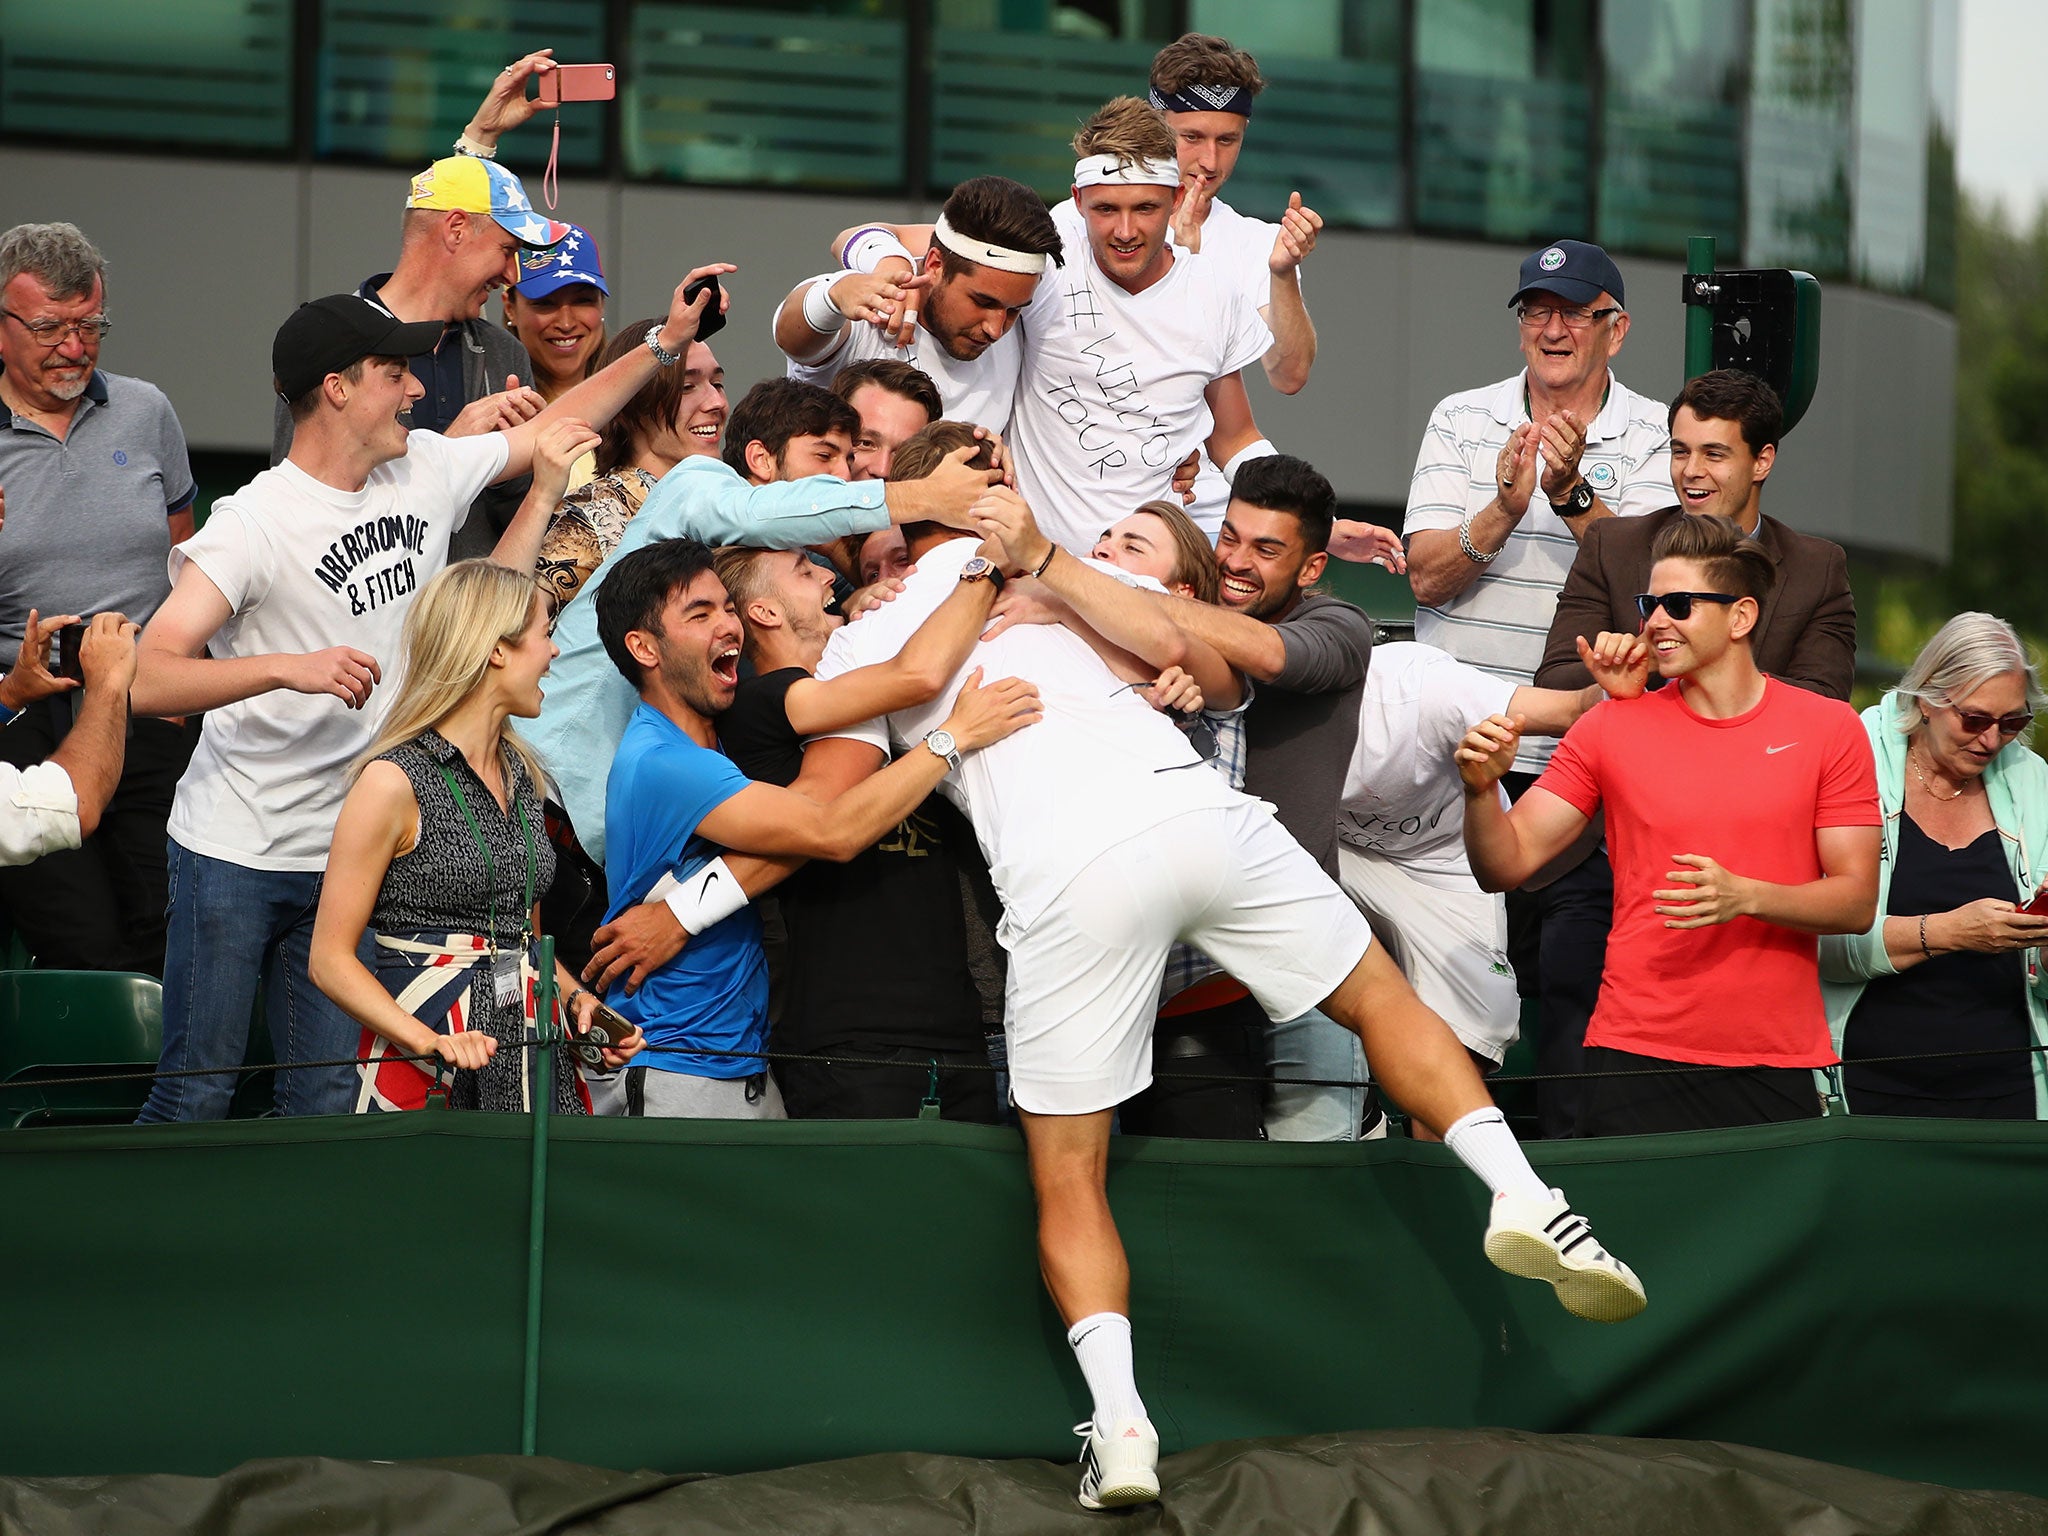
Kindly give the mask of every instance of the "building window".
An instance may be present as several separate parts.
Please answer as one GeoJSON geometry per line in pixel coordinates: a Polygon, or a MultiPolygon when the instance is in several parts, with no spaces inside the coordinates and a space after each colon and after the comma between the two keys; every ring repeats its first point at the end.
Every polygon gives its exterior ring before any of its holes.
{"type": "Polygon", "coordinates": [[[1755,0],[1747,163],[1747,262],[1757,266],[1790,266],[1830,279],[1849,270],[1850,188],[1854,90],[1852,0],[1755,0]]]}
{"type": "Polygon", "coordinates": [[[1190,30],[1219,34],[1255,54],[1268,87],[1261,95],[1227,199],[1243,213],[1276,220],[1294,190],[1335,227],[1395,228],[1403,219],[1403,7],[1399,0],[1299,0],[1281,7],[1260,0],[1192,0],[1190,30]]]}
{"type": "Polygon", "coordinates": [[[1590,234],[1593,178],[1591,84],[1597,56],[1588,0],[1414,0],[1414,204],[1416,225],[1424,231],[1483,237],[1516,243],[1590,234]]]}
{"type": "Polygon", "coordinates": [[[4,39],[4,68],[0,68],[0,131],[17,137],[94,139],[122,143],[244,151],[289,150],[292,140],[293,8],[284,0],[28,0],[0,0],[0,39],[4,39]]]}
{"type": "MultiPolygon", "coordinates": [[[[549,45],[564,63],[603,60],[605,0],[322,0],[316,154],[420,166],[454,152],[451,147],[506,62],[549,45]]],[[[572,104],[561,111],[560,165],[570,169],[596,169],[603,161],[604,106],[572,104]]],[[[555,114],[548,113],[504,138],[499,153],[508,165],[539,168],[548,158],[555,114]]]]}
{"type": "Polygon", "coordinates": [[[747,7],[642,3],[632,8],[622,138],[626,174],[704,184],[775,185],[848,190],[896,190],[905,183],[906,30],[900,3],[823,7],[747,7]]]}
{"type": "Polygon", "coordinates": [[[1606,5],[1602,11],[1603,96],[1599,220],[1599,241],[1617,249],[1679,256],[1690,235],[1714,235],[1727,257],[1735,257],[1742,245],[1742,88],[1749,58],[1745,8],[1722,0],[1636,0],[1628,5],[1606,5]]]}

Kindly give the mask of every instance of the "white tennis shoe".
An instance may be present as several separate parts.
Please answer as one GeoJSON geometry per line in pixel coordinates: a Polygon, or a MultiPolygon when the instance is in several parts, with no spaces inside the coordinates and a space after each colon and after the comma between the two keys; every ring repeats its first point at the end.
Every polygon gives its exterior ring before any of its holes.
{"type": "Polygon", "coordinates": [[[1506,1193],[1496,1195],[1483,1245],[1486,1256],[1495,1266],[1508,1274],[1550,1282],[1563,1306],[1576,1317],[1613,1324],[1632,1318],[1646,1308],[1643,1286],[1627,1265],[1609,1254],[1591,1234],[1589,1222],[1572,1210],[1559,1190],[1552,1189],[1547,1200],[1537,1200],[1506,1193]]]}
{"type": "Polygon", "coordinates": [[[1099,1428],[1092,1422],[1075,1426],[1075,1433],[1084,1437],[1077,1499],[1084,1509],[1096,1510],[1127,1506],[1156,1500],[1159,1496],[1157,1432],[1147,1418],[1114,1420],[1099,1428]]]}

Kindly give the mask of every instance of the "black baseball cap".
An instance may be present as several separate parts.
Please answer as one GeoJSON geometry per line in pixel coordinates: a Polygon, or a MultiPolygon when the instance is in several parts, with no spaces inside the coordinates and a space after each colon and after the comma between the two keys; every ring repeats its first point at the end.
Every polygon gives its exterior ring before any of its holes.
{"type": "Polygon", "coordinates": [[[278,393],[288,401],[296,400],[320,384],[327,375],[341,371],[367,356],[410,357],[434,351],[446,329],[442,321],[403,322],[373,302],[353,293],[332,295],[304,303],[279,327],[273,342],[273,373],[278,393]]]}
{"type": "Polygon", "coordinates": [[[1513,308],[1530,291],[1544,291],[1579,305],[1593,305],[1604,291],[1619,305],[1626,305],[1622,277],[1616,265],[1600,246],[1569,239],[1557,241],[1528,257],[1521,263],[1518,286],[1508,305],[1513,308]]]}

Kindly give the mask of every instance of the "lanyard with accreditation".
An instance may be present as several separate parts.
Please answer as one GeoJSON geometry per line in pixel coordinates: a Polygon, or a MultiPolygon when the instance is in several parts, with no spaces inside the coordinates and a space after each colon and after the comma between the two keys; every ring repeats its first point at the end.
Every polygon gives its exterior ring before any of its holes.
{"type": "Polygon", "coordinates": [[[484,861],[487,877],[487,903],[494,1004],[501,1008],[513,1006],[521,1000],[521,961],[531,937],[537,876],[534,837],[522,803],[508,778],[508,795],[523,838],[525,858],[525,879],[521,915],[521,935],[517,948],[505,953],[498,949],[495,903],[496,888],[495,867],[487,842],[453,772],[446,763],[438,763],[438,767],[471,832],[484,861]]]}

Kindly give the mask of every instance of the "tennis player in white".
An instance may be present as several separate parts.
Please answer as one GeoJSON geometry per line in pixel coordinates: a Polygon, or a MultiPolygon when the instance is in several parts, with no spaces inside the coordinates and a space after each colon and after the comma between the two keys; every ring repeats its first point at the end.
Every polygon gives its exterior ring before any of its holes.
{"type": "Polygon", "coordinates": [[[946,416],[1002,433],[1008,429],[1022,358],[1015,322],[1041,285],[1042,275],[1062,260],[1062,241],[1042,200],[1032,189],[1007,178],[984,175],[959,184],[948,198],[935,225],[919,227],[924,254],[913,257],[893,225],[873,224],[844,232],[833,242],[849,268],[800,282],[776,311],[773,336],[787,359],[787,376],[828,388],[844,367],[866,360],[895,357],[925,371],[938,388],[946,416]]]}
{"type": "MultiPolygon", "coordinates": [[[[1013,1098],[1024,1126],[1038,1207],[1040,1265],[1094,1399],[1078,1497],[1090,1509],[1156,1498],[1158,1441],[1132,1375],[1128,1265],[1106,1198],[1105,1177],[1112,1110],[1150,1082],[1151,1028],[1168,949],[1176,939],[1199,945],[1249,988],[1272,1017],[1291,1019],[1315,1005],[1360,1033],[1384,1089],[1413,1116],[1434,1127],[1495,1193],[1485,1252],[1502,1269],[1551,1281],[1568,1310],[1597,1320],[1620,1321],[1643,1308],[1641,1284],[1593,1240],[1586,1223],[1533,1172],[1457,1039],[1415,996],[1350,902],[1266,810],[1206,769],[1185,735],[1140,701],[1081,638],[1059,626],[1015,625],[978,644],[967,663],[1029,678],[1038,686],[1045,713],[1035,728],[953,764],[941,788],[971,818],[1007,912],[999,936],[1010,956],[1005,1027],[1013,1098]]],[[[816,674],[823,680],[893,653],[961,580],[1002,580],[971,539],[932,524],[905,528],[914,569],[896,600],[834,634],[816,674]]],[[[903,710],[817,745],[861,751],[871,773],[895,750],[954,754],[932,709],[903,710]]],[[[1075,557],[1044,541],[1037,568],[1075,557]]]]}

